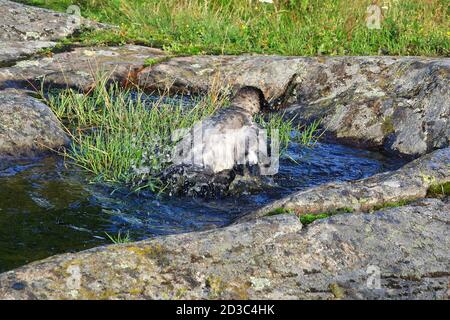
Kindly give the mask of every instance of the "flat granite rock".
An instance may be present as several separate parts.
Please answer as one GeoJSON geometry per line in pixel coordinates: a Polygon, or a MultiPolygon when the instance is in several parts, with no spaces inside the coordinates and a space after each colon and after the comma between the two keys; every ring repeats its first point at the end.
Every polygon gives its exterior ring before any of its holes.
{"type": "Polygon", "coordinates": [[[398,57],[301,57],[255,56],[207,56],[177,57],[146,68],[138,74],[139,84],[146,89],[163,89],[170,86],[176,91],[195,93],[208,91],[213,84],[235,88],[245,85],[260,87],[268,100],[272,100],[282,108],[288,118],[295,118],[296,122],[306,123],[320,119],[329,137],[348,144],[378,149],[383,148],[389,152],[413,158],[450,145],[450,92],[448,88],[450,81],[450,58],[398,57]]]}
{"type": "Polygon", "coordinates": [[[7,64],[35,53],[44,48],[53,47],[56,41],[71,35],[79,31],[83,28],[105,28],[109,26],[82,18],[73,14],[55,12],[50,10],[30,6],[6,0],[0,0],[0,66],[7,64]]]}
{"type": "Polygon", "coordinates": [[[56,46],[56,42],[49,41],[33,40],[28,41],[16,41],[0,42],[0,66],[7,66],[14,65],[16,61],[21,59],[26,58],[40,50],[46,48],[51,48],[56,46]]]}
{"type": "Polygon", "coordinates": [[[151,59],[166,56],[162,50],[147,47],[132,45],[126,45],[118,47],[93,47],[95,48],[82,47],[76,48],[72,51],[55,54],[50,57],[21,61],[10,67],[0,69],[0,90],[9,88],[22,89],[27,89],[40,88],[42,83],[48,88],[64,88],[68,87],[75,88],[82,90],[87,90],[95,83],[95,79],[103,74],[107,76],[110,81],[116,81],[126,86],[128,81],[133,81],[138,70],[142,69],[146,59],[151,59]]]}
{"type": "Polygon", "coordinates": [[[267,100],[275,100],[284,94],[297,69],[304,65],[310,59],[299,57],[267,56],[253,55],[243,55],[241,56],[201,56],[179,57],[173,58],[146,68],[138,74],[139,85],[144,89],[151,90],[169,88],[173,91],[194,94],[207,92],[213,84],[222,87],[230,86],[233,90],[245,85],[259,87],[263,92],[267,100]]]}
{"type": "Polygon", "coordinates": [[[292,104],[286,111],[289,118],[295,116],[297,121],[306,122],[316,119],[322,119],[322,124],[333,137],[341,142],[362,147],[381,148],[391,153],[413,157],[417,157],[436,149],[450,146],[450,92],[449,88],[450,78],[450,58],[400,57],[334,57],[323,59],[317,59],[317,63],[309,66],[307,72],[300,72],[287,100],[292,104]]]}
{"type": "Polygon", "coordinates": [[[40,101],[32,97],[26,95],[0,91],[0,157],[16,157],[33,156],[51,149],[55,149],[68,143],[69,139],[62,128],[58,120],[49,107],[40,101]]]}
{"type": "Polygon", "coordinates": [[[294,212],[298,215],[309,214],[317,214],[342,210],[365,211],[370,211],[377,207],[381,207],[387,204],[409,201],[425,197],[430,186],[450,183],[450,148],[445,148],[433,152],[417,159],[394,171],[381,173],[361,180],[336,183],[329,183],[291,194],[279,200],[274,201],[255,211],[244,215],[235,221],[242,222],[265,216],[276,210],[286,210],[294,212]]]}
{"type": "Polygon", "coordinates": [[[449,297],[450,262],[448,228],[450,220],[449,200],[425,199],[407,206],[388,209],[369,214],[344,214],[321,220],[304,227],[294,215],[279,215],[210,231],[190,233],[156,238],[134,243],[101,247],[77,253],[59,255],[4,273],[0,275],[0,299],[245,299],[383,299],[445,299],[449,297]]]}

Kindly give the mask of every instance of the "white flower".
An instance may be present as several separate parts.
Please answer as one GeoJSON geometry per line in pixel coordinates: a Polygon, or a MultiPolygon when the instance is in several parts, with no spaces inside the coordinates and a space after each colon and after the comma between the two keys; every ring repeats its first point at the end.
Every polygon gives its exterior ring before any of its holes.
{"type": "Polygon", "coordinates": [[[272,5],[273,1],[271,0],[259,0],[259,2],[266,3],[271,3],[272,5]]]}

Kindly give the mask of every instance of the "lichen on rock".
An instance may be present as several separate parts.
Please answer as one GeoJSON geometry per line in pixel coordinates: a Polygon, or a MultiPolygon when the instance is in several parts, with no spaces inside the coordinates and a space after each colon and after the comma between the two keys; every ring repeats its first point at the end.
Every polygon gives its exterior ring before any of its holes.
{"type": "Polygon", "coordinates": [[[35,98],[21,94],[8,93],[0,91],[0,157],[10,156],[11,157],[32,156],[52,149],[56,149],[68,143],[69,140],[59,121],[48,106],[35,98]]]}
{"type": "Polygon", "coordinates": [[[0,298],[9,299],[208,299],[300,299],[348,299],[415,298],[438,299],[448,298],[449,267],[447,227],[450,217],[449,200],[426,199],[401,207],[384,209],[374,213],[337,215],[315,222],[304,229],[296,216],[284,214],[214,230],[161,237],[134,243],[101,247],[73,254],[66,254],[48,258],[0,275],[0,298]],[[377,277],[374,282],[370,281],[371,277],[377,277]]]}

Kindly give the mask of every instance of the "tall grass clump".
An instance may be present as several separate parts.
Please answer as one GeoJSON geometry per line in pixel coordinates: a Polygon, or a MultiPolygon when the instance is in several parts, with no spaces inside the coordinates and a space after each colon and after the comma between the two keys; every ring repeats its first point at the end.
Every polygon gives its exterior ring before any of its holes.
{"type": "Polygon", "coordinates": [[[117,244],[123,244],[132,242],[129,231],[124,235],[122,234],[120,230],[119,231],[116,236],[112,235],[108,234],[110,233],[105,232],[105,234],[109,239],[112,243],[117,244]]]}
{"type": "Polygon", "coordinates": [[[181,99],[176,102],[168,102],[164,96],[151,100],[141,92],[121,89],[116,85],[107,85],[105,81],[100,81],[89,94],[81,94],[76,91],[69,89],[48,96],[48,103],[67,129],[72,138],[72,143],[65,153],[66,158],[73,161],[76,165],[93,174],[96,180],[105,182],[130,184],[136,188],[148,187],[154,190],[159,189],[158,181],[155,177],[166,167],[170,164],[171,151],[176,141],[172,141],[173,130],[192,127],[194,123],[213,113],[220,106],[226,104],[225,96],[213,92],[207,96],[192,100],[192,106],[187,107],[181,99]]]}

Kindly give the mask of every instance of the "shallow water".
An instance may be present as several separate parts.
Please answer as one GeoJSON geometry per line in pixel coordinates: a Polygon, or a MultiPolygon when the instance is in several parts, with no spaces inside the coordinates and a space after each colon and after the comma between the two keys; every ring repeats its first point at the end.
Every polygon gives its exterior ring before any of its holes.
{"type": "Polygon", "coordinates": [[[235,218],[268,202],[298,190],[333,181],[343,181],[364,178],[379,172],[396,169],[404,163],[398,159],[389,159],[378,153],[355,149],[339,145],[327,144],[318,144],[313,148],[307,148],[291,143],[286,157],[280,159],[280,171],[273,179],[273,186],[257,194],[224,199],[203,201],[199,199],[159,197],[147,192],[136,195],[123,190],[116,190],[106,186],[89,184],[83,174],[73,168],[69,169],[65,167],[62,159],[55,156],[31,160],[23,160],[11,162],[0,161],[0,272],[59,253],[77,251],[104,244],[111,243],[104,232],[115,236],[119,230],[123,233],[129,232],[132,239],[137,240],[159,235],[202,230],[227,225],[235,218]]]}

